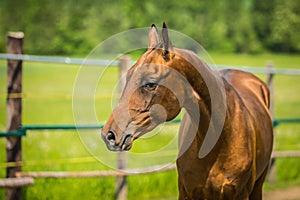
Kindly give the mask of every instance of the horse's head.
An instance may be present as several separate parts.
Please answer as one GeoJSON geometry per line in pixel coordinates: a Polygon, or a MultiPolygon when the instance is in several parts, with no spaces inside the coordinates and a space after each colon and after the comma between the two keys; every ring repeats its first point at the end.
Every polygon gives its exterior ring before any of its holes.
{"type": "MultiPolygon", "coordinates": [[[[126,84],[118,104],[117,104],[102,131],[102,137],[109,149],[114,151],[129,150],[132,146],[133,141],[144,134],[152,130],[160,124],[173,119],[177,116],[181,109],[182,105],[182,101],[181,97],[185,96],[186,90],[183,86],[186,81],[178,71],[174,69],[176,57],[174,49],[169,39],[167,27],[164,23],[160,40],[155,24],[150,28],[149,35],[148,49],[141,57],[129,70],[127,74],[126,84]]],[[[177,61],[176,66],[181,65],[177,61]]]]}

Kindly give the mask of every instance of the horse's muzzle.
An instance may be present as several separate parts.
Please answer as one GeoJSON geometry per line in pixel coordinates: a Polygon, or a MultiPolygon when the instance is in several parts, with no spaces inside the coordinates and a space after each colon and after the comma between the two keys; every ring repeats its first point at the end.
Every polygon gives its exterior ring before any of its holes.
{"type": "Polygon", "coordinates": [[[124,134],[118,142],[116,133],[113,132],[115,131],[110,130],[105,134],[102,129],[101,134],[102,138],[104,141],[108,149],[112,151],[127,151],[131,149],[132,145],[132,143],[133,139],[132,134],[124,134]]]}

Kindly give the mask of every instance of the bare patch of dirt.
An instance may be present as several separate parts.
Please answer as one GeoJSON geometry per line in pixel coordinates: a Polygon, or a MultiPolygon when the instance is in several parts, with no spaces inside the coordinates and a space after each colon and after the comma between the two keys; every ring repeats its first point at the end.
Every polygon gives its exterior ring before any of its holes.
{"type": "Polygon", "coordinates": [[[292,187],[284,189],[280,189],[272,191],[265,191],[263,194],[263,199],[266,200],[300,200],[300,186],[295,186],[293,187],[292,187]]]}

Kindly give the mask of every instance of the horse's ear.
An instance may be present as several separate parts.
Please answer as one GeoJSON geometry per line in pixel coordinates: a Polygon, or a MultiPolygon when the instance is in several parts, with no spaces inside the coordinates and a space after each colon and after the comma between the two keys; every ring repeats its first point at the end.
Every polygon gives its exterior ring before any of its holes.
{"type": "Polygon", "coordinates": [[[173,50],[173,47],[171,41],[169,39],[168,31],[167,26],[165,22],[163,22],[162,36],[163,48],[163,56],[166,61],[168,61],[170,58],[170,52],[174,51],[173,50]]]}
{"type": "Polygon", "coordinates": [[[152,24],[152,25],[149,32],[148,37],[148,49],[152,49],[153,48],[158,44],[159,40],[158,31],[155,25],[156,24],[152,24]]]}

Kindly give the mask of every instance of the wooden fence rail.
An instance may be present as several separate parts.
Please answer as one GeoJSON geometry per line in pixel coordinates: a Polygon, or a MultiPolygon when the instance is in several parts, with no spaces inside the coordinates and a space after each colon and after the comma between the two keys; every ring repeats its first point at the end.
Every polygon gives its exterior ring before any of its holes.
{"type": "Polygon", "coordinates": [[[84,171],[76,172],[48,172],[50,171],[44,172],[19,172],[15,175],[20,178],[22,177],[41,178],[84,178],[91,177],[89,178],[96,177],[120,177],[136,175],[149,174],[153,173],[169,171],[177,169],[175,164],[169,164],[171,165],[158,166],[154,166],[141,169],[130,169],[122,171],[121,170],[111,171],[88,171],[82,172],[84,171]]]}
{"type": "Polygon", "coordinates": [[[20,178],[12,178],[0,179],[0,188],[8,188],[12,189],[28,186],[34,185],[34,179],[31,177],[24,177],[20,178]]]}

